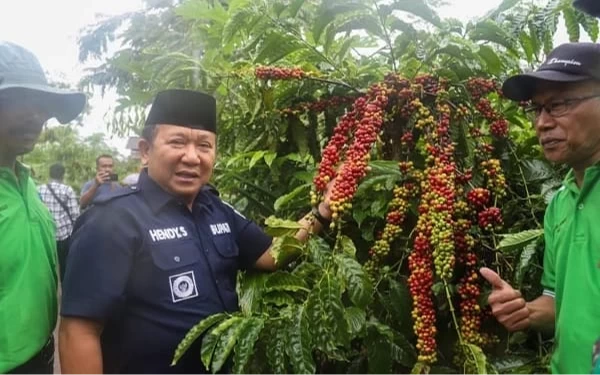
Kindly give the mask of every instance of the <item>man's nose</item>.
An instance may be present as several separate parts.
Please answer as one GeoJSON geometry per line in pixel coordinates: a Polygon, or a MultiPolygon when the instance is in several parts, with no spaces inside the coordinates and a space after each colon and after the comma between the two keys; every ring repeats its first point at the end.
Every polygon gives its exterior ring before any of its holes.
{"type": "Polygon", "coordinates": [[[183,163],[194,164],[198,164],[200,163],[200,159],[197,148],[194,144],[190,144],[185,147],[184,154],[182,158],[183,163]]]}
{"type": "Polygon", "coordinates": [[[545,108],[542,108],[542,109],[537,117],[535,118],[534,123],[535,128],[538,132],[552,128],[555,124],[555,121],[553,117],[547,112],[545,108]]]}

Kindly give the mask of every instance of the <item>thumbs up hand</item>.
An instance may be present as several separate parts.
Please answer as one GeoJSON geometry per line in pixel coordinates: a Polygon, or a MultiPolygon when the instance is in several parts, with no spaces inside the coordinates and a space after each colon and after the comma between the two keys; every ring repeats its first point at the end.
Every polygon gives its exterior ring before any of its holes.
{"type": "Polygon", "coordinates": [[[530,311],[527,306],[519,291],[514,289],[495,272],[488,268],[484,267],[480,269],[481,275],[492,285],[493,289],[488,298],[488,302],[496,319],[509,331],[516,331],[525,329],[530,326],[530,311]]]}

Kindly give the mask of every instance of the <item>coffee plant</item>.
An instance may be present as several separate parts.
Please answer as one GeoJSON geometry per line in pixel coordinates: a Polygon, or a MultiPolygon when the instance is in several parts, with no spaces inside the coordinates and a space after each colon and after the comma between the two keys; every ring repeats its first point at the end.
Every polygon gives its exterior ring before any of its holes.
{"type": "MultiPolygon", "coordinates": [[[[332,222],[326,238],[313,235],[306,244],[299,243],[293,236],[299,227],[297,223],[272,217],[267,220],[268,231],[276,237],[271,252],[282,270],[272,274],[245,274],[240,278],[239,291],[241,312],[210,316],[192,328],[175,353],[175,364],[196,339],[202,339],[201,361],[213,372],[220,371],[229,357],[233,356],[233,372],[309,373],[348,370],[348,365],[357,372],[450,371],[484,372],[494,368],[483,353],[494,353],[502,340],[484,299],[487,287],[477,272],[484,265],[501,270],[499,250],[512,242],[513,247],[534,241],[539,235],[522,240],[518,236],[500,237],[506,230],[503,210],[510,189],[501,160],[513,146],[508,138],[509,124],[498,109],[507,106],[495,80],[476,77],[457,83],[429,74],[420,75],[411,80],[390,72],[381,83],[374,84],[358,97],[340,118],[327,145],[313,180],[310,204],[318,206],[328,185],[331,190],[332,222]],[[368,246],[355,237],[356,211],[365,209],[353,204],[362,187],[387,201],[382,227],[368,246]],[[385,304],[391,303],[408,303],[400,308],[411,312],[391,318],[385,304]],[[390,186],[375,182],[381,175],[375,170],[384,168],[392,175],[390,186]],[[393,160],[385,145],[399,143],[398,160],[393,160]],[[404,301],[389,301],[397,294],[404,294],[404,301]],[[388,133],[387,128],[402,136],[398,140],[388,133]]],[[[256,78],[270,81],[307,79],[308,75],[295,68],[258,67],[256,78]]]]}

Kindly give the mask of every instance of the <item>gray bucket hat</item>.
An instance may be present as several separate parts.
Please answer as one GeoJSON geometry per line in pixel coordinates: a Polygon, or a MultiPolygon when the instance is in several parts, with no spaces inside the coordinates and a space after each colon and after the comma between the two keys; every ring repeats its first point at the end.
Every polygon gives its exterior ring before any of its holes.
{"type": "Polygon", "coordinates": [[[22,47],[13,43],[0,41],[0,92],[12,90],[30,90],[48,95],[48,103],[54,117],[61,123],[68,123],[77,117],[82,111],[86,102],[86,96],[82,93],[54,88],[49,85],[43,70],[38,60],[33,53],[22,47]]]}

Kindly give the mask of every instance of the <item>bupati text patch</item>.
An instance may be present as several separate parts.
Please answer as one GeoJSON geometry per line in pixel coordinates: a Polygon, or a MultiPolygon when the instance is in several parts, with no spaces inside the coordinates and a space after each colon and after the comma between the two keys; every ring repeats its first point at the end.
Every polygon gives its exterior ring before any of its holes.
{"type": "Polygon", "coordinates": [[[228,223],[219,223],[215,224],[211,224],[210,227],[213,234],[214,235],[218,235],[231,233],[231,231],[230,227],[228,223]]]}
{"type": "Polygon", "coordinates": [[[151,238],[153,242],[157,242],[167,240],[186,238],[188,234],[184,226],[169,228],[157,229],[150,229],[149,232],[151,238]]]}

